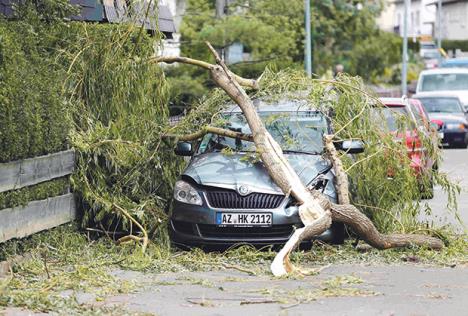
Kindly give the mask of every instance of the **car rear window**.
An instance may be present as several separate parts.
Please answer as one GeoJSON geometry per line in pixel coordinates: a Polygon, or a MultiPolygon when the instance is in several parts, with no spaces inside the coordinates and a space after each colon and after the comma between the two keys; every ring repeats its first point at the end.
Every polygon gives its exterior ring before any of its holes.
{"type": "Polygon", "coordinates": [[[451,74],[427,74],[422,76],[421,81],[421,91],[449,91],[468,90],[468,74],[461,73],[451,74]]]}
{"type": "Polygon", "coordinates": [[[425,108],[427,112],[432,113],[442,112],[451,113],[459,113],[463,112],[462,108],[457,98],[452,98],[443,97],[439,98],[419,98],[425,108]]]}

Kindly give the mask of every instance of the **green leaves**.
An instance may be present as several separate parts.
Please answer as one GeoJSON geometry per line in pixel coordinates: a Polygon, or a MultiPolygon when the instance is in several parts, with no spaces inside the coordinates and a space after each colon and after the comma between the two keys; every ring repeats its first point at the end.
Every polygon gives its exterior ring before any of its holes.
{"type": "Polygon", "coordinates": [[[7,22],[0,19],[0,75],[0,162],[30,157],[62,150],[66,147],[68,131],[70,127],[70,122],[66,113],[66,106],[61,91],[64,78],[64,71],[57,68],[52,56],[48,50],[50,43],[43,37],[44,33],[54,32],[46,26],[27,26],[21,21],[15,22],[11,21],[7,22]]]}

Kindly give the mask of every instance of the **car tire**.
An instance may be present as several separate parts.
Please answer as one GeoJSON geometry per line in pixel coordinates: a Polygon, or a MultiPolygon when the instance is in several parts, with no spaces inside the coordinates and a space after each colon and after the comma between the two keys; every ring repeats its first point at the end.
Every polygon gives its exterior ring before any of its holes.
{"type": "Polygon", "coordinates": [[[331,243],[334,244],[343,244],[346,236],[346,231],[345,226],[343,223],[333,222],[330,228],[332,234],[332,238],[331,243]]]}

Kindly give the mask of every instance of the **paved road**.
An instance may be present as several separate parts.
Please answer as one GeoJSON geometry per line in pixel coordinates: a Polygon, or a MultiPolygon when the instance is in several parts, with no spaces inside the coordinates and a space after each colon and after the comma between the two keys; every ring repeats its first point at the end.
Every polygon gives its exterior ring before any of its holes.
{"type": "Polygon", "coordinates": [[[440,187],[435,187],[435,195],[433,199],[429,201],[429,204],[433,210],[433,216],[431,217],[437,224],[451,224],[456,227],[458,231],[462,232],[462,231],[466,232],[466,225],[468,225],[468,149],[444,149],[443,154],[443,160],[440,171],[448,174],[450,178],[460,184],[462,189],[461,193],[458,197],[458,212],[465,225],[464,227],[460,225],[453,214],[447,210],[447,196],[440,187]]]}
{"type": "Polygon", "coordinates": [[[250,276],[244,273],[235,271],[220,271],[205,273],[174,273],[154,275],[123,271],[116,273],[121,278],[139,281],[145,290],[135,294],[124,294],[108,298],[102,302],[82,302],[94,305],[109,306],[117,304],[131,311],[162,315],[234,315],[386,315],[445,315],[458,316],[467,315],[468,307],[468,267],[442,268],[413,265],[376,266],[354,265],[336,265],[323,270],[319,275],[296,279],[279,279],[267,276],[250,276]]]}
{"type": "MultiPolygon", "coordinates": [[[[117,273],[120,277],[140,280],[147,283],[144,290],[136,294],[115,296],[99,304],[122,304],[131,311],[154,313],[160,315],[352,315],[468,315],[468,266],[446,268],[406,264],[376,266],[347,264],[331,266],[316,276],[311,276],[300,279],[276,279],[269,276],[252,276],[236,271],[201,272],[180,274],[146,275],[121,271],[117,273]]],[[[446,149],[444,153],[444,161],[441,167],[441,172],[445,172],[462,186],[462,191],[459,197],[459,214],[468,224],[468,150],[456,150],[446,149]]],[[[440,188],[436,188],[434,198],[429,201],[434,210],[432,217],[438,223],[452,223],[462,230],[452,214],[446,209],[447,197],[440,188]]]]}

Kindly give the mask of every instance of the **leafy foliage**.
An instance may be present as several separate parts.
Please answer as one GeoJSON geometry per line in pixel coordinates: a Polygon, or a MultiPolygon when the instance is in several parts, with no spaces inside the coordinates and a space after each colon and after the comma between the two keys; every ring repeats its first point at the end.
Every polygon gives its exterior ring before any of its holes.
{"type": "MultiPolygon", "coordinates": [[[[152,36],[132,24],[106,25],[66,22],[64,18],[75,12],[67,0],[38,0],[21,2],[17,9],[14,21],[0,20],[0,83],[0,137],[1,141],[0,162],[61,150],[69,144],[77,149],[77,167],[72,179],[73,188],[81,197],[85,215],[83,223],[87,225],[99,222],[132,231],[130,220],[116,209],[122,208],[151,231],[162,230],[161,244],[168,244],[165,232],[165,211],[167,198],[172,194],[171,187],[178,172],[179,161],[161,137],[168,127],[167,90],[163,75],[158,65],[149,62],[148,58],[153,55],[160,39],[159,34],[152,36]]],[[[42,196],[33,189],[10,192],[4,200],[4,205],[12,205],[14,199],[24,204],[26,197],[42,196]]],[[[44,183],[40,190],[48,188],[55,192],[53,188],[44,183]]]]}
{"type": "Polygon", "coordinates": [[[56,196],[67,193],[69,190],[69,180],[68,176],[63,178],[60,178],[16,190],[12,190],[0,193],[0,210],[1,210],[18,206],[25,206],[28,202],[36,200],[42,200],[47,198],[56,196]]]}
{"type": "Polygon", "coordinates": [[[140,34],[139,28],[128,26],[110,26],[92,27],[82,24],[72,26],[70,33],[80,34],[80,38],[74,39],[66,61],[70,66],[69,88],[72,92],[69,97],[75,105],[72,115],[76,128],[71,135],[72,144],[78,151],[78,167],[73,179],[74,187],[81,195],[85,206],[89,208],[84,217],[84,224],[103,221],[104,225],[118,225],[120,221],[126,229],[133,230],[127,218],[121,214],[115,218],[111,213],[118,213],[116,205],[125,209],[146,228],[165,230],[164,224],[166,217],[165,208],[168,197],[172,194],[171,187],[178,173],[178,161],[167,144],[162,142],[161,137],[168,125],[168,110],[166,104],[166,87],[159,67],[147,61],[153,55],[155,38],[140,34]]]}
{"type": "MultiPolygon", "coordinates": [[[[426,187],[430,186],[431,181],[441,185],[449,194],[449,208],[456,210],[455,194],[459,191],[459,187],[450,182],[446,175],[430,169],[419,178],[415,174],[405,141],[405,132],[391,133],[388,129],[380,101],[367,90],[360,78],[343,75],[334,80],[308,79],[301,71],[287,70],[276,72],[267,69],[262,77],[259,91],[250,91],[250,98],[274,101],[285,99],[307,100],[311,108],[320,110],[329,116],[335,133],[335,142],[350,139],[359,139],[365,141],[365,152],[352,159],[344,153],[341,157],[352,184],[353,198],[352,202],[372,219],[377,228],[383,232],[403,232],[408,233],[418,230],[432,230],[430,223],[420,223],[417,216],[422,212],[430,212],[430,207],[421,201],[426,187]],[[394,141],[398,136],[403,141],[394,141]]],[[[198,111],[192,111],[180,126],[181,131],[193,133],[193,127],[208,124],[216,125],[223,120],[216,115],[220,110],[216,105],[228,103],[227,98],[219,90],[215,90],[210,96],[201,101],[198,111]]],[[[439,161],[440,153],[432,138],[418,130],[418,135],[422,140],[424,147],[428,149],[430,158],[439,161]]],[[[405,116],[400,116],[398,119],[399,131],[410,131],[415,130],[410,120],[405,116]]]]}
{"type": "Polygon", "coordinates": [[[67,147],[67,136],[71,125],[66,114],[67,105],[61,96],[63,73],[53,61],[43,37],[45,29],[34,29],[20,22],[6,22],[0,18],[0,102],[1,106],[0,117],[0,162],[4,162],[59,151],[67,147]]]}
{"type": "MultiPolygon", "coordinates": [[[[227,15],[219,19],[215,18],[214,1],[195,0],[190,2],[181,25],[181,45],[182,55],[208,61],[212,59],[203,42],[210,41],[217,49],[224,49],[236,42],[243,44],[245,53],[250,54],[250,59],[230,65],[231,70],[244,77],[258,78],[266,66],[276,70],[288,68],[302,69],[304,58],[304,1],[261,0],[249,1],[231,1],[227,8],[227,15]]],[[[313,71],[319,76],[331,76],[336,64],[343,64],[346,72],[360,76],[367,81],[377,82],[401,60],[401,39],[396,35],[379,30],[375,21],[382,8],[380,2],[354,1],[341,0],[329,1],[320,1],[311,2],[312,13],[313,71]]],[[[214,85],[205,71],[191,67],[183,66],[178,69],[168,68],[167,74],[170,85],[172,112],[176,114],[186,108],[192,106],[203,92],[207,92],[214,85]],[[184,83],[177,78],[184,77],[184,83]]]]}

